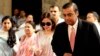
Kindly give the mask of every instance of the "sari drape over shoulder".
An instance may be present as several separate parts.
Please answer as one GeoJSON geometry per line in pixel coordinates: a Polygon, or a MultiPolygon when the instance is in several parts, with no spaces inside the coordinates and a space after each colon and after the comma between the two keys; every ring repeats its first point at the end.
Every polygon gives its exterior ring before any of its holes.
{"type": "Polygon", "coordinates": [[[13,56],[13,48],[10,48],[7,43],[7,40],[3,39],[3,37],[0,37],[0,56],[13,56]]]}

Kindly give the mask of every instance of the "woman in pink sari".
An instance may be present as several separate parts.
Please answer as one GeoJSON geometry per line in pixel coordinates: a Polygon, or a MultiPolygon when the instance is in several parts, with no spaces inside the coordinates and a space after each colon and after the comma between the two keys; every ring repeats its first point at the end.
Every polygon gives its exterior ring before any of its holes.
{"type": "Polygon", "coordinates": [[[36,51],[36,50],[38,47],[38,42],[36,37],[35,30],[32,23],[26,22],[25,27],[25,35],[21,37],[20,41],[19,50],[20,51],[18,51],[16,56],[35,56],[36,54],[35,55],[36,51]]]}

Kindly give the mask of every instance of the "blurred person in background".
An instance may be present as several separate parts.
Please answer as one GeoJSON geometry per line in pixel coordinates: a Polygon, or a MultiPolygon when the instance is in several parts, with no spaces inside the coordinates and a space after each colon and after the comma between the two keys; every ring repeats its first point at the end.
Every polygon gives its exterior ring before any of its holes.
{"type": "Polygon", "coordinates": [[[24,23],[26,19],[26,12],[23,10],[21,10],[19,16],[18,22],[17,23],[18,27],[24,23]]]}
{"type": "Polygon", "coordinates": [[[93,11],[89,11],[91,12],[88,12],[86,17],[88,18],[86,20],[89,22],[94,23],[98,30],[99,34],[100,37],[100,25],[98,19],[99,21],[99,14],[98,16],[97,12],[93,11]]]}
{"type": "Polygon", "coordinates": [[[58,6],[54,5],[50,6],[50,9],[49,9],[52,19],[55,21],[56,25],[62,22],[64,22],[64,20],[65,19],[61,18],[61,12],[58,6]]]}
{"type": "Polygon", "coordinates": [[[14,9],[14,14],[13,12],[14,15],[12,17],[13,21],[17,24],[15,25],[19,24],[17,23],[19,19],[19,13],[20,13],[19,9],[15,8],[17,9],[14,9]]]}

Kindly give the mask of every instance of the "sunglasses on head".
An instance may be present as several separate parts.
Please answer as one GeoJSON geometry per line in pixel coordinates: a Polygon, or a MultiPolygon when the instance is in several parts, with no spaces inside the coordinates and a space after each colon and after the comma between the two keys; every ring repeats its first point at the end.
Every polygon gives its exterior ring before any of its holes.
{"type": "Polygon", "coordinates": [[[50,26],[52,24],[49,22],[42,22],[41,25],[43,26],[47,25],[45,26],[50,26]]]}

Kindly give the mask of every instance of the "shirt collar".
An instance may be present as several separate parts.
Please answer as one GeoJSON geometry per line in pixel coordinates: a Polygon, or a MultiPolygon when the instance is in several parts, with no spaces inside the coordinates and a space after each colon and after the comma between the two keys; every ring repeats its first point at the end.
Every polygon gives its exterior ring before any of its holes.
{"type": "Polygon", "coordinates": [[[71,25],[67,25],[70,27],[74,27],[72,28],[76,29],[78,25],[78,18],[73,26],[71,25]]]}

